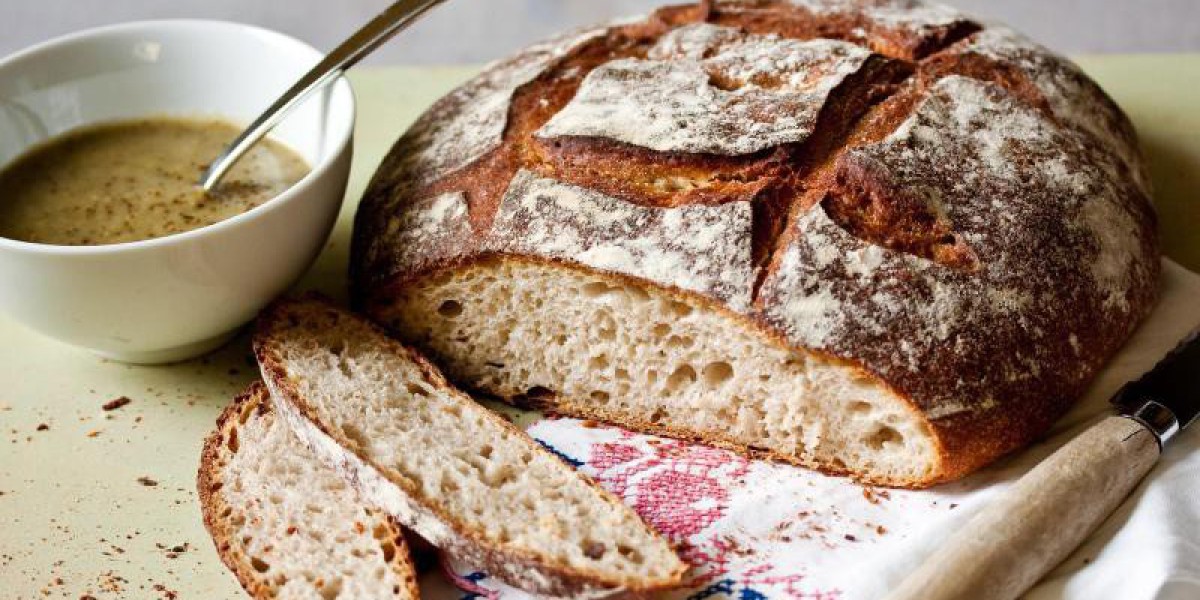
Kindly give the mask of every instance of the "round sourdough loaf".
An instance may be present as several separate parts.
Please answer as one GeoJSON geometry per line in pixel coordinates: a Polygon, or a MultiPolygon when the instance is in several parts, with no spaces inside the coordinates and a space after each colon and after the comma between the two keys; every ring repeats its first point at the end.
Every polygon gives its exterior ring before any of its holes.
{"type": "Polygon", "coordinates": [[[664,8],[649,17],[609,24],[549,40],[495,64],[436,103],[401,138],[375,174],[357,215],[352,260],[353,297],[369,315],[433,356],[460,385],[504,399],[656,433],[695,439],[888,485],[921,486],[960,477],[1042,434],[1080,394],[1154,304],[1160,267],[1147,172],[1130,123],[1109,98],[1073,64],[1007,29],[979,24],[946,7],[903,0],[728,1],[664,8]]]}

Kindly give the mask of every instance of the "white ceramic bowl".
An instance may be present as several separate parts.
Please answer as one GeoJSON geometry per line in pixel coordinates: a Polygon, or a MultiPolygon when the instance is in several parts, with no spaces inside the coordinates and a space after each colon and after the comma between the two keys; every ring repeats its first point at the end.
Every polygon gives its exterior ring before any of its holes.
{"type": "MultiPolygon", "coordinates": [[[[100,246],[74,247],[27,243],[0,238],[0,307],[25,325],[47,335],[118,360],[141,363],[174,362],[212,350],[232,336],[266,304],[289,287],[311,264],[329,236],[344,194],[351,159],[354,101],[349,84],[341,79],[307,101],[276,129],[273,136],[303,155],[314,170],[285,193],[244,214],[204,228],[153,240],[100,246]]],[[[90,30],[49,41],[0,61],[0,164],[6,163],[33,144],[64,131],[95,122],[159,114],[226,117],[237,123],[249,122],[323,55],[310,46],[281,34],[246,25],[208,21],[184,20],[132,23],[90,30]]]]}

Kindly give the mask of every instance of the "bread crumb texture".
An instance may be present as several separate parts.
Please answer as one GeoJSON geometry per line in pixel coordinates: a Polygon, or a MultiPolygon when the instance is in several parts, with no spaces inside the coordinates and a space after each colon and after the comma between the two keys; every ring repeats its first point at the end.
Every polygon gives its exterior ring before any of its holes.
{"type": "Polygon", "coordinates": [[[275,413],[265,389],[257,383],[223,413],[218,430],[207,440],[202,460],[199,485],[205,519],[221,557],[254,598],[308,598],[326,600],[360,598],[416,598],[415,574],[399,527],[377,510],[364,508],[352,488],[333,469],[323,465],[275,413]]]}

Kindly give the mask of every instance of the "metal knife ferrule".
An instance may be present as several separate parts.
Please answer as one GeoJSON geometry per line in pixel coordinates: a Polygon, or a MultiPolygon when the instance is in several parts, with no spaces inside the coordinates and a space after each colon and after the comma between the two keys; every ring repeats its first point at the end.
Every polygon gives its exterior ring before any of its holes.
{"type": "Polygon", "coordinates": [[[1122,411],[1122,415],[1138,422],[1147,428],[1156,436],[1160,449],[1182,429],[1180,423],[1174,412],[1162,404],[1152,399],[1148,399],[1130,410],[1122,411]]]}

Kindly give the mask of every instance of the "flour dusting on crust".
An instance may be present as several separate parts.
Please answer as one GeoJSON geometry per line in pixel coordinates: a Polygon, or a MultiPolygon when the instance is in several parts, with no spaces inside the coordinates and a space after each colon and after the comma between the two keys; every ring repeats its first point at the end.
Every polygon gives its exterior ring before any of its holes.
{"type": "Polygon", "coordinates": [[[368,259],[378,264],[390,263],[392,271],[419,270],[463,255],[472,244],[472,231],[468,218],[468,208],[466,196],[460,192],[449,192],[414,201],[403,206],[397,213],[390,217],[378,241],[370,246],[368,259]]]}
{"type": "Polygon", "coordinates": [[[1130,274],[1137,271],[1139,262],[1146,259],[1140,239],[1138,224],[1128,209],[1113,196],[1096,198],[1084,205],[1080,213],[1080,226],[1094,237],[1097,253],[1090,265],[1090,271],[1094,281],[1103,294],[1105,308],[1114,308],[1124,312],[1129,310],[1129,300],[1127,296],[1130,274]]]}
{"type": "Polygon", "coordinates": [[[794,41],[771,35],[750,35],[731,28],[698,23],[676,29],[665,35],[650,51],[647,60],[628,59],[610,62],[590,72],[572,101],[536,133],[540,137],[578,136],[601,137],[659,151],[740,155],[806,139],[814,129],[818,113],[832,90],[861,68],[872,53],[853,44],[832,40],[794,41]]]}
{"type": "Polygon", "coordinates": [[[1066,125],[1088,133],[1120,155],[1124,163],[1144,190],[1149,190],[1149,177],[1141,159],[1134,132],[1125,118],[1105,93],[1074,64],[1011,29],[1003,27],[992,27],[974,34],[957,52],[978,54],[1006,64],[1014,65],[1027,75],[1046,99],[1056,118],[1066,125]]]}
{"type": "Polygon", "coordinates": [[[877,0],[864,2],[860,0],[791,0],[792,4],[806,9],[815,14],[821,15],[844,14],[860,14],[873,25],[907,30],[916,33],[925,33],[937,28],[949,26],[963,20],[965,15],[950,6],[938,3],[909,0],[877,0]]]}
{"type": "Polygon", "coordinates": [[[482,73],[441,99],[419,118],[398,142],[375,176],[414,190],[466,166],[498,147],[501,143],[513,94],[519,87],[535,79],[556,61],[578,46],[603,34],[607,29],[602,27],[563,35],[531,47],[511,58],[488,66],[482,73]]]}
{"type": "Polygon", "coordinates": [[[733,202],[717,206],[694,205],[675,208],[644,207],[583,188],[540,177],[526,170],[517,173],[504,197],[485,247],[490,250],[532,254],[571,260],[590,267],[640,277],[662,284],[718,297],[736,311],[748,307],[753,281],[750,241],[751,214],[748,202],[733,202]]]}
{"type": "Polygon", "coordinates": [[[992,391],[1012,388],[1012,383],[1056,381],[1058,385],[1076,385],[1079,371],[1059,362],[1076,354],[1081,339],[1100,344],[1093,320],[1105,314],[1104,322],[1129,323],[1129,290],[1149,290],[1155,274],[1143,265],[1154,264],[1139,241],[1145,237],[1126,207],[1131,192],[1110,184],[1111,157],[1090,150],[1085,137],[1061,128],[996,85],[952,75],[935,83],[912,116],[882,142],[851,150],[845,158],[892,188],[914,190],[935,198],[954,229],[980,257],[979,270],[957,269],[906,253],[873,247],[836,224],[819,205],[798,219],[795,238],[762,288],[763,313],[796,344],[857,358],[914,397],[923,410],[937,418],[1000,405],[992,391]],[[1074,306],[1071,315],[1038,307],[1074,306]],[[904,345],[884,342],[904,331],[904,345]],[[1057,336],[1058,331],[1083,331],[1087,334],[1057,336]],[[971,377],[964,377],[961,365],[972,365],[971,377]]]}

